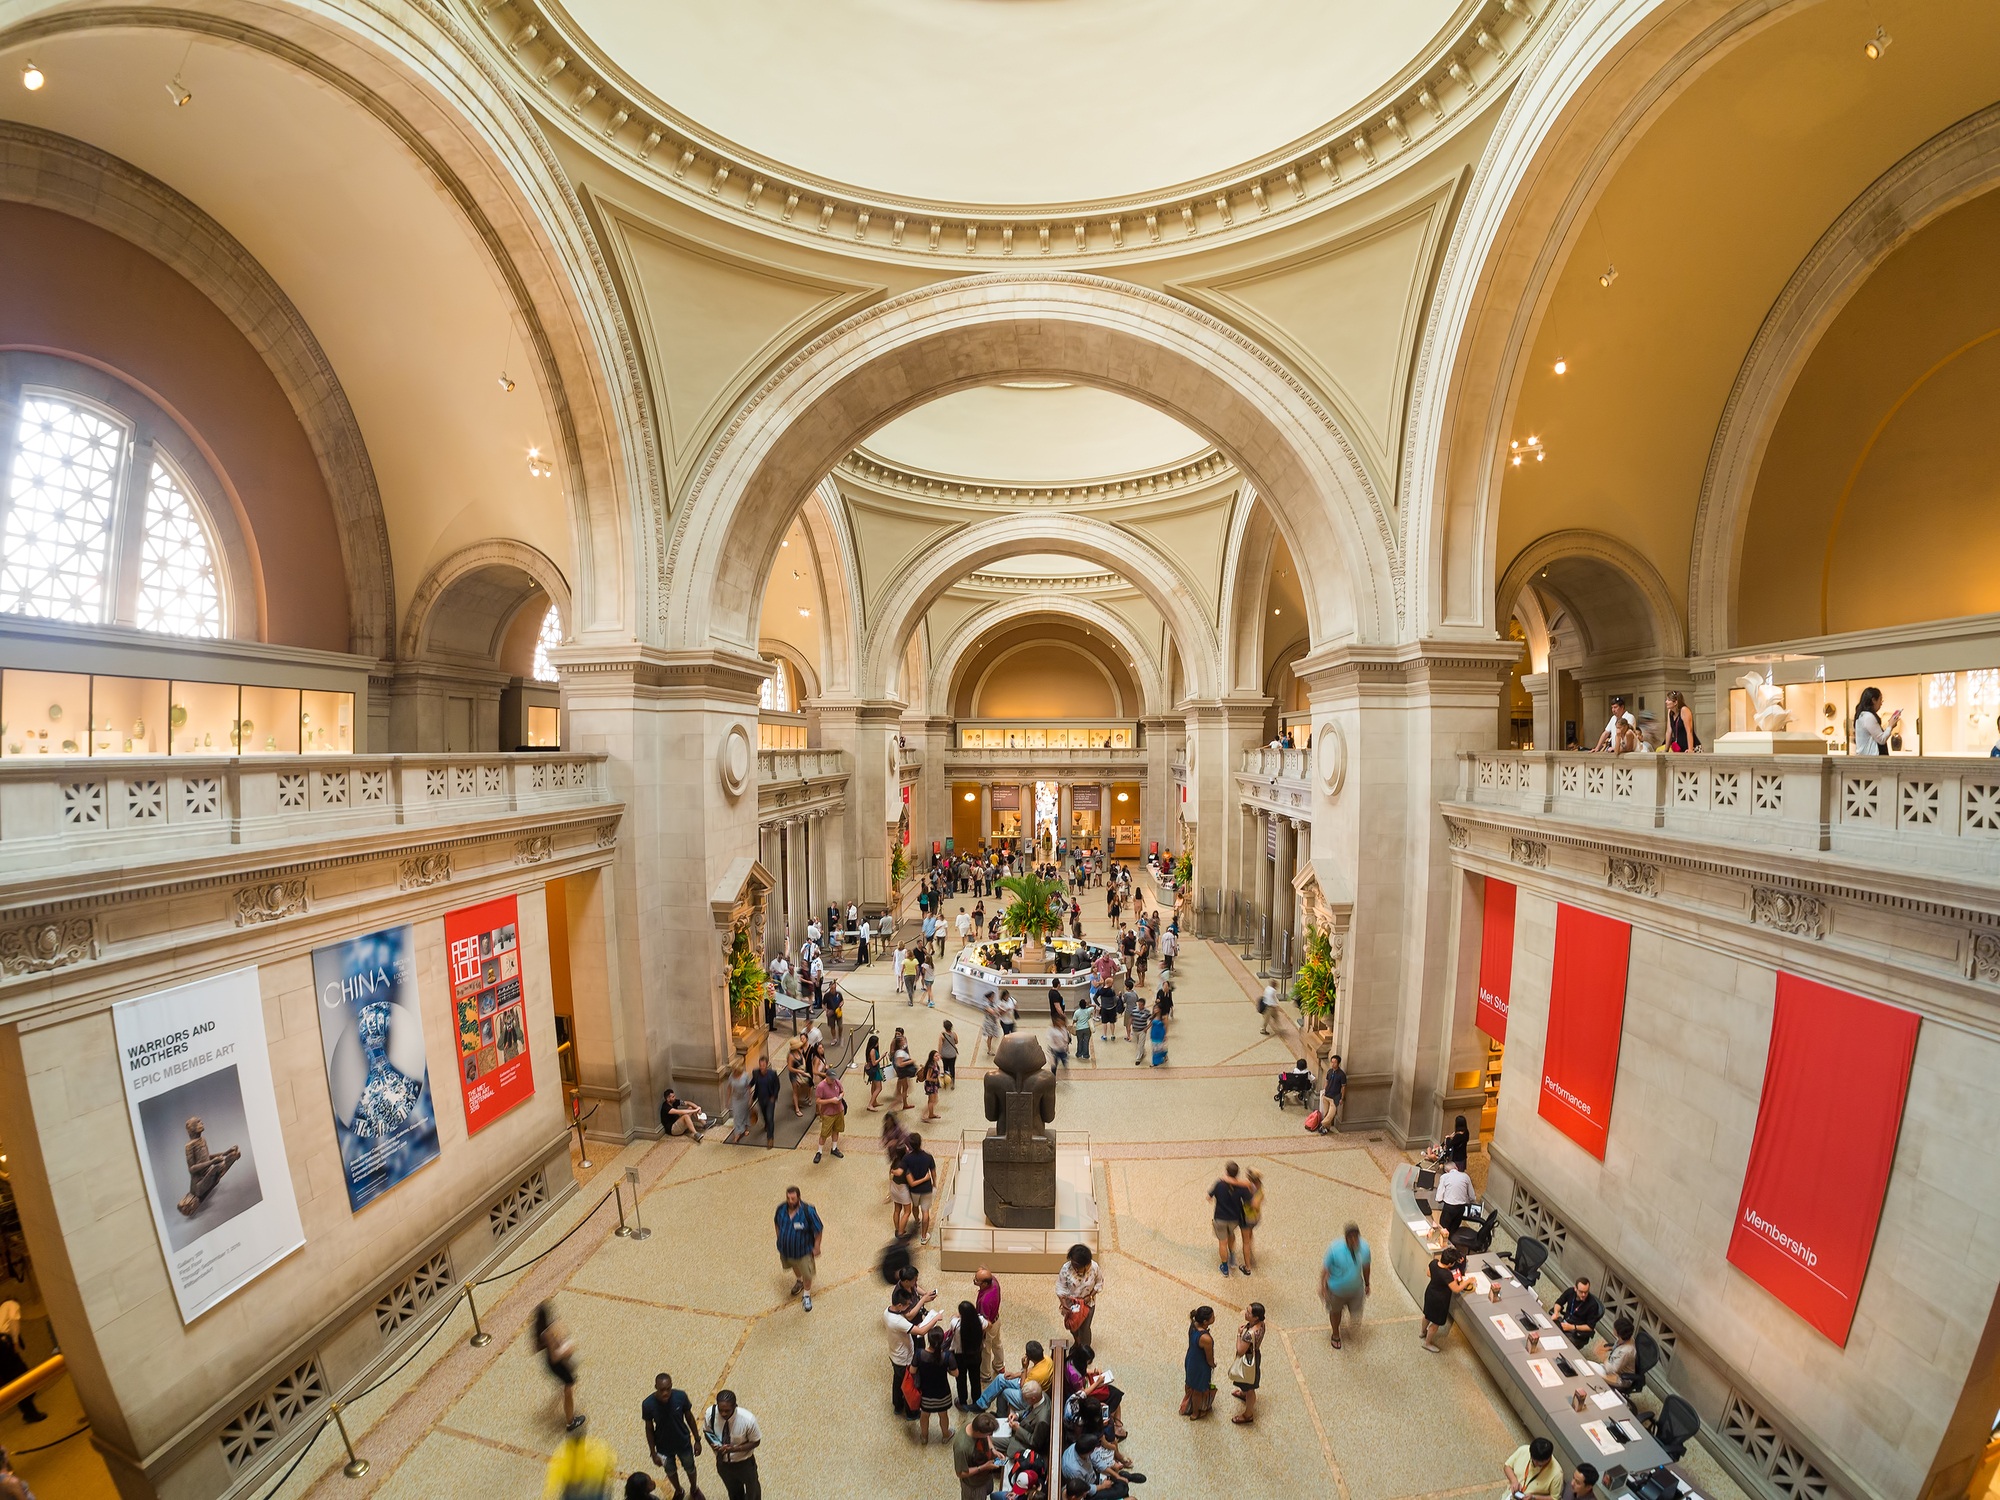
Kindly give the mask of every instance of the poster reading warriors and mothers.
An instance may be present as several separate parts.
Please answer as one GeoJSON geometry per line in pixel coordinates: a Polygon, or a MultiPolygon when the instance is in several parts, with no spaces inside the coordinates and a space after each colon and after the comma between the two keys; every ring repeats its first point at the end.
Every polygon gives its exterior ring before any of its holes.
{"type": "Polygon", "coordinates": [[[148,1201],[184,1323],[190,1322],[304,1243],[275,1101],[257,972],[253,966],[121,1003],[112,1008],[114,1031],[148,1201]]]}
{"type": "Polygon", "coordinates": [[[413,929],[405,924],[313,950],[313,972],[328,1086],[351,1208],[357,1211],[437,1157],[439,1144],[426,1061],[414,963],[413,929]]]}
{"type": "Polygon", "coordinates": [[[510,896],[446,914],[444,919],[453,1012],[458,1046],[460,1082],[468,1136],[534,1095],[534,1086],[528,1049],[516,896],[510,896]]]}

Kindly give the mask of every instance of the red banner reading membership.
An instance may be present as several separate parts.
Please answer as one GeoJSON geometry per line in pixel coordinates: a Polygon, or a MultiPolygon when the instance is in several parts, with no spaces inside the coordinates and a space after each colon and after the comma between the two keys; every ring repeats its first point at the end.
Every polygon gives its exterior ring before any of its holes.
{"type": "Polygon", "coordinates": [[[1484,882],[1484,915],[1478,982],[1476,1027],[1497,1041],[1505,1042],[1511,987],[1517,886],[1489,877],[1484,882]]]}
{"type": "Polygon", "coordinates": [[[1559,904],[1548,1022],[1538,1114],[1601,1160],[1605,1157],[1622,1032],[1622,1020],[1629,961],[1630,925],[1594,912],[1559,904]]]}
{"type": "Polygon", "coordinates": [[[459,1072],[468,1136],[533,1095],[534,1087],[527,1043],[516,896],[510,896],[446,914],[444,918],[452,1001],[459,1058],[459,1072]]]}
{"type": "Polygon", "coordinates": [[[1727,1259],[1838,1345],[1845,1346],[1872,1252],[1900,1127],[1920,1021],[1912,1012],[1780,972],[1764,1081],[1748,1167],[1727,1259]]]}

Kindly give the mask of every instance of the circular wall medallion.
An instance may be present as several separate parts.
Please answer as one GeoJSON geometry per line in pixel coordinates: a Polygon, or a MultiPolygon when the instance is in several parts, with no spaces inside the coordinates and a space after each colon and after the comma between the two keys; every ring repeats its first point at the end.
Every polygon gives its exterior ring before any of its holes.
{"type": "Polygon", "coordinates": [[[731,724],[723,737],[718,752],[718,765],[723,787],[732,799],[740,796],[749,783],[753,761],[753,752],[748,731],[741,723],[731,724]]]}
{"type": "Polygon", "coordinates": [[[1318,771],[1323,787],[1329,797],[1337,797],[1343,787],[1347,764],[1347,752],[1343,733],[1337,723],[1330,720],[1321,723],[1315,731],[1314,742],[1318,771]]]}

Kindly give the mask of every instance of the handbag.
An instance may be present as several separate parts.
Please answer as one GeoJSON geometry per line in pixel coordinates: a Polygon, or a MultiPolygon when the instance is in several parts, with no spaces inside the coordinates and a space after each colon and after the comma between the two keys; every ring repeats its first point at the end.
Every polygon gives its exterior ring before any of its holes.
{"type": "Polygon", "coordinates": [[[1063,1323],[1066,1331],[1074,1332],[1090,1317],[1090,1307],[1080,1300],[1066,1300],[1063,1315],[1063,1323]]]}
{"type": "Polygon", "coordinates": [[[914,1411],[920,1407],[921,1401],[920,1387],[913,1364],[905,1367],[901,1387],[904,1403],[907,1409],[914,1411]]]}
{"type": "Polygon", "coordinates": [[[1254,1386],[1258,1381],[1258,1372],[1255,1363],[1250,1355],[1239,1355],[1232,1362],[1227,1371],[1228,1378],[1234,1384],[1245,1386],[1254,1386]]]}

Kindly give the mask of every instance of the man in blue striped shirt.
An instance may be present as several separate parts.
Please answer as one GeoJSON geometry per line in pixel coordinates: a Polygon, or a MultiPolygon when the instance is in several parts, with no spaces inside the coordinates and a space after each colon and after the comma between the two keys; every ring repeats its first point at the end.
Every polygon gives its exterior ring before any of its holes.
{"type": "Polygon", "coordinates": [[[812,1311],[811,1292],[823,1236],[823,1224],[814,1207],[804,1202],[798,1186],[788,1186],[783,1201],[775,1211],[776,1247],[782,1266],[794,1274],[795,1280],[790,1295],[803,1294],[804,1311],[812,1311]]]}

